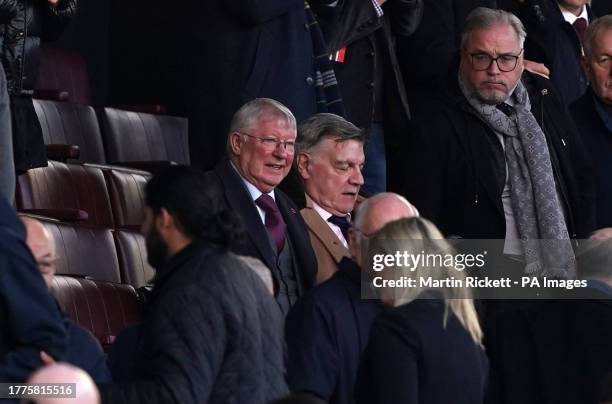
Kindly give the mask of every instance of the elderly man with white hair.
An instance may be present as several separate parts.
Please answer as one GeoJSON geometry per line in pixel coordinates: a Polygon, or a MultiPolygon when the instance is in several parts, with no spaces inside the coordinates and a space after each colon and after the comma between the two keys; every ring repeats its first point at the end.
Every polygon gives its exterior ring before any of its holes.
{"type": "Polygon", "coordinates": [[[353,259],[343,258],[339,264],[339,270],[327,281],[319,285],[297,302],[287,317],[286,326],[286,336],[288,348],[288,356],[287,375],[290,388],[293,392],[308,393],[323,399],[330,404],[347,404],[354,403],[353,388],[357,373],[360,356],[367,343],[371,323],[382,307],[380,301],[361,299],[361,285],[362,241],[381,229],[385,224],[403,218],[418,216],[418,210],[402,197],[392,193],[381,193],[363,202],[359,207],[349,232],[349,249],[353,259]]]}

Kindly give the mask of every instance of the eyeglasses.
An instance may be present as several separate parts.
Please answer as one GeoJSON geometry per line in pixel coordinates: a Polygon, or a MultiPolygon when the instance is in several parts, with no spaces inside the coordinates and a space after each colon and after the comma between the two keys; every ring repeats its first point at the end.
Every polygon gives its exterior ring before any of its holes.
{"type": "Polygon", "coordinates": [[[261,137],[255,136],[245,132],[237,132],[243,135],[256,139],[260,143],[261,143],[266,151],[272,151],[277,149],[279,145],[282,145],[284,149],[288,152],[294,152],[295,148],[295,141],[291,140],[282,141],[276,138],[270,137],[261,137]]]}
{"type": "Polygon", "coordinates": [[[470,54],[472,66],[473,69],[477,71],[483,71],[487,70],[491,67],[493,62],[496,62],[498,67],[501,72],[510,72],[516,69],[518,60],[521,56],[523,52],[523,48],[518,55],[505,54],[494,58],[490,55],[485,53],[476,53],[470,54]]]}

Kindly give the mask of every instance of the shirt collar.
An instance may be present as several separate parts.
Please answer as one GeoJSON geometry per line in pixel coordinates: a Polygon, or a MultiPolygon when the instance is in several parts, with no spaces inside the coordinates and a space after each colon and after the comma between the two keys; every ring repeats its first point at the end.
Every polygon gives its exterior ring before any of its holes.
{"type": "MultiPolygon", "coordinates": [[[[231,162],[231,165],[238,175],[239,175],[243,182],[253,201],[255,201],[264,193],[261,191],[255,186],[243,177],[233,162],[231,162]]],[[[268,193],[267,194],[272,197],[275,202],[275,197],[274,190],[273,190],[268,193]]]]}
{"type": "Polygon", "coordinates": [[[578,17],[572,13],[561,8],[560,4],[559,6],[561,10],[561,11],[564,18],[569,24],[573,24],[578,18],[584,18],[587,22],[588,25],[589,19],[588,14],[587,7],[588,6],[584,5],[581,13],[578,17]]]}
{"type": "MultiPolygon", "coordinates": [[[[329,212],[316,203],[313,199],[312,202],[313,208],[326,222],[333,214],[329,212]]],[[[350,213],[349,213],[345,215],[345,216],[349,222],[351,221],[351,217],[350,213]]]]}

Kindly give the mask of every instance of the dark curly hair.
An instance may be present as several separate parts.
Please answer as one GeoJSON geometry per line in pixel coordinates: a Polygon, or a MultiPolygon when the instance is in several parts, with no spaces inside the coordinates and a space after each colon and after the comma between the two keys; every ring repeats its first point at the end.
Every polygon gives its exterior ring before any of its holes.
{"type": "Polygon", "coordinates": [[[228,209],[224,202],[222,190],[208,182],[204,173],[194,168],[185,166],[172,166],[155,174],[147,184],[145,190],[145,203],[157,215],[163,207],[174,217],[180,230],[185,234],[194,238],[216,244],[221,247],[229,249],[244,237],[244,230],[236,214],[228,209]]]}

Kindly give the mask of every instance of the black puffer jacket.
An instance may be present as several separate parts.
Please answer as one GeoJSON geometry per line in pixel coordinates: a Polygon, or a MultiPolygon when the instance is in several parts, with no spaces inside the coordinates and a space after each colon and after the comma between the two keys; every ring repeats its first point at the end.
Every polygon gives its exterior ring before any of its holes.
{"type": "Polygon", "coordinates": [[[60,0],[54,7],[46,0],[0,0],[0,29],[1,59],[6,73],[8,90],[11,95],[30,94],[36,80],[38,65],[38,51],[41,40],[54,40],[59,36],[71,18],[76,13],[77,0],[60,0]]]}

